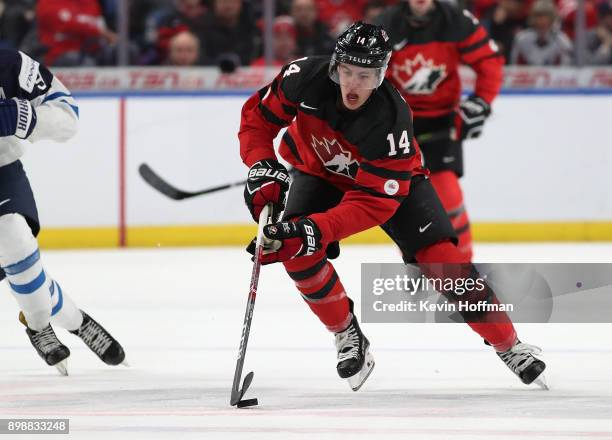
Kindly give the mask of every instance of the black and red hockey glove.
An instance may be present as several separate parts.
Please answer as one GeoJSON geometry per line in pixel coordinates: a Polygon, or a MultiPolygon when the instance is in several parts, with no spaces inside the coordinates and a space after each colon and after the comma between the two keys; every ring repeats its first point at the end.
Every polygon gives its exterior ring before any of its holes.
{"type": "Polygon", "coordinates": [[[244,191],[244,196],[245,202],[255,222],[258,222],[259,216],[264,206],[271,202],[273,206],[273,218],[276,219],[284,209],[286,194],[289,188],[290,178],[287,169],[275,159],[265,159],[256,163],[249,168],[248,176],[244,191]]]}
{"type": "MultiPolygon", "coordinates": [[[[281,222],[265,226],[263,230],[264,238],[264,250],[262,258],[262,265],[286,261],[297,257],[311,255],[323,247],[321,232],[316,224],[312,219],[306,217],[293,221],[289,221],[281,222]]],[[[255,239],[246,250],[250,253],[254,255],[255,245],[255,239]]]]}
{"type": "Polygon", "coordinates": [[[455,121],[456,139],[461,140],[479,137],[482,131],[485,122],[491,112],[490,106],[485,100],[478,96],[473,95],[465,100],[461,101],[455,115],[455,121]]]}

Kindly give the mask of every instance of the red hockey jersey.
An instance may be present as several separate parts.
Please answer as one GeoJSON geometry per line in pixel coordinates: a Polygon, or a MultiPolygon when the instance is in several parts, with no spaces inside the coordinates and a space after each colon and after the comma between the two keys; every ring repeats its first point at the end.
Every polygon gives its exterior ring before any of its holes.
{"type": "Polygon", "coordinates": [[[435,9],[429,23],[421,27],[416,27],[410,24],[407,18],[408,3],[404,2],[386,10],[377,18],[377,23],[383,26],[389,35],[394,48],[387,73],[387,77],[401,92],[413,111],[415,117],[434,117],[447,114],[454,110],[459,102],[461,94],[461,84],[458,68],[461,63],[469,65],[477,74],[474,93],[489,103],[497,96],[502,85],[504,60],[495,43],[490,39],[486,30],[469,11],[459,9],[448,3],[434,0],[435,9]]]}
{"type": "Polygon", "coordinates": [[[359,110],[352,112],[339,109],[339,87],[328,77],[329,57],[313,57],[297,60],[285,66],[273,82],[249,98],[243,107],[239,134],[241,155],[244,163],[249,167],[259,160],[276,157],[272,142],[282,128],[289,127],[283,136],[279,152],[284,159],[300,171],[323,178],[346,193],[339,204],[326,212],[311,216],[321,230],[324,241],[334,241],[381,224],[390,218],[408,193],[411,176],[424,173],[420,151],[413,136],[412,118],[408,107],[396,89],[386,79],[359,110]]]}

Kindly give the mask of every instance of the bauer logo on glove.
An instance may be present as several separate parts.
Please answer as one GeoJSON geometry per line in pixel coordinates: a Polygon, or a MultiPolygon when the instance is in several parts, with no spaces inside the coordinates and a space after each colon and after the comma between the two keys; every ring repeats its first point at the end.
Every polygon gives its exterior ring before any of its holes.
{"type": "MultiPolygon", "coordinates": [[[[294,221],[288,221],[265,226],[263,230],[264,240],[264,250],[262,258],[262,265],[285,261],[298,257],[311,255],[323,248],[321,233],[318,227],[312,219],[307,217],[294,221]]],[[[253,240],[246,249],[249,253],[254,254],[255,248],[255,240],[253,240]]]]}
{"type": "Polygon", "coordinates": [[[248,173],[248,177],[244,191],[244,196],[245,202],[254,220],[257,221],[262,210],[266,204],[271,203],[272,205],[273,218],[276,220],[284,209],[284,205],[287,192],[289,188],[290,178],[287,169],[275,159],[266,159],[258,162],[251,166],[248,173]]]}

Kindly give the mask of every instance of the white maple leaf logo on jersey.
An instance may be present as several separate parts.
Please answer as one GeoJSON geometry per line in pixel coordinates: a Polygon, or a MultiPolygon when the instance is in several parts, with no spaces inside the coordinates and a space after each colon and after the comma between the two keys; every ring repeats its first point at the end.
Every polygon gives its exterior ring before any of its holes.
{"type": "Polygon", "coordinates": [[[432,94],[436,90],[438,86],[447,76],[445,64],[435,65],[432,59],[426,59],[420,52],[412,59],[405,59],[403,63],[393,63],[392,68],[392,76],[404,91],[410,94],[432,94]]]}
{"type": "Polygon", "coordinates": [[[352,156],[350,152],[343,149],[339,142],[335,139],[329,140],[324,137],[320,140],[313,135],[311,135],[312,139],[311,146],[317,154],[325,167],[328,171],[354,179],[359,165],[357,161],[352,156]]]}

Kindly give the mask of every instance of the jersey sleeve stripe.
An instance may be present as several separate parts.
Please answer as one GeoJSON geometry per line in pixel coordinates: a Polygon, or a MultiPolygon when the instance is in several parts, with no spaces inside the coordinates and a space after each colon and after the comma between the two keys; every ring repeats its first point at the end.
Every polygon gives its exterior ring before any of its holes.
{"type": "Polygon", "coordinates": [[[479,25],[473,33],[472,33],[466,38],[462,41],[457,44],[459,49],[470,46],[476,43],[484,38],[488,38],[488,34],[483,26],[479,25]]]}
{"type": "Polygon", "coordinates": [[[485,37],[473,44],[469,46],[461,48],[459,48],[459,53],[464,54],[473,51],[487,44],[490,40],[489,36],[485,36],[485,37]]]}
{"type": "Polygon", "coordinates": [[[292,154],[298,162],[302,164],[304,163],[299,154],[297,146],[293,138],[287,130],[283,135],[282,140],[287,146],[292,154]]]}
{"type": "Polygon", "coordinates": [[[289,271],[287,272],[291,279],[295,281],[302,281],[311,277],[317,274],[327,263],[327,258],[325,257],[312,266],[304,270],[300,271],[292,271],[294,272],[289,271]]]}
{"type": "Polygon", "coordinates": [[[267,95],[268,87],[264,87],[260,89],[259,89],[257,93],[260,100],[261,100],[265,97],[266,93],[267,95]]]}
{"type": "Polygon", "coordinates": [[[288,115],[295,117],[297,114],[297,109],[294,107],[286,104],[282,104],[283,111],[288,115]]]}
{"type": "Polygon", "coordinates": [[[79,109],[78,106],[71,104],[66,100],[64,99],[60,101],[66,104],[73,110],[77,117],[78,118],[80,117],[79,113],[79,109]]]}
{"type": "Polygon", "coordinates": [[[258,106],[264,118],[269,122],[280,127],[284,127],[292,123],[281,118],[280,118],[266,106],[260,102],[258,106]]]}
{"type": "Polygon", "coordinates": [[[384,168],[377,167],[368,163],[363,163],[359,166],[363,171],[381,178],[387,179],[406,180],[410,180],[412,174],[407,171],[397,171],[384,168]]]}
{"type": "Polygon", "coordinates": [[[55,92],[45,97],[42,103],[44,103],[51,100],[54,100],[61,97],[71,97],[73,96],[68,93],[60,92],[55,92]]]}

